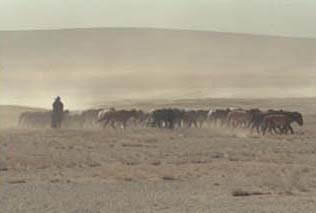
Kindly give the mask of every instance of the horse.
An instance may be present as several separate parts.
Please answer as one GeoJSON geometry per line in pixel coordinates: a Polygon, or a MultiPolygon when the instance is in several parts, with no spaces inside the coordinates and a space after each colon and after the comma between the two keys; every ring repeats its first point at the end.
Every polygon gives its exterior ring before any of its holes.
{"type": "Polygon", "coordinates": [[[49,127],[51,123],[51,119],[52,113],[51,111],[35,111],[31,112],[23,112],[19,117],[18,125],[21,127],[30,128],[42,128],[49,127]]]}
{"type": "Polygon", "coordinates": [[[105,128],[110,122],[112,127],[112,128],[116,128],[115,124],[121,124],[123,127],[123,129],[126,129],[127,125],[127,122],[132,118],[139,118],[141,112],[134,109],[132,110],[111,110],[104,113],[103,117],[98,119],[98,122],[103,122],[103,128],[105,128]]]}
{"type": "Polygon", "coordinates": [[[184,114],[183,118],[183,122],[187,124],[188,127],[192,127],[192,126],[196,127],[200,127],[201,128],[203,124],[207,119],[209,111],[207,110],[188,110],[190,111],[185,111],[184,114]]]}
{"type": "Polygon", "coordinates": [[[103,110],[104,109],[87,109],[89,110],[84,110],[81,115],[81,116],[83,120],[83,127],[89,128],[93,127],[97,127],[98,126],[97,123],[98,125],[97,119],[98,121],[98,116],[99,112],[103,110]]]}
{"type": "Polygon", "coordinates": [[[184,117],[185,111],[180,109],[174,108],[163,108],[165,109],[160,109],[154,110],[151,114],[151,125],[152,127],[156,127],[163,128],[163,127],[171,129],[175,128],[176,126],[181,127],[184,117]]]}
{"type": "Polygon", "coordinates": [[[222,126],[226,123],[227,119],[227,116],[230,111],[231,113],[231,109],[227,108],[228,109],[217,109],[213,111],[209,111],[208,116],[208,120],[216,126],[218,123],[219,121],[220,126],[222,126]]]}
{"type": "Polygon", "coordinates": [[[246,110],[236,110],[229,112],[227,116],[227,121],[226,121],[228,125],[233,127],[235,128],[240,126],[249,127],[251,121],[253,117],[252,111],[246,110]]]}
{"type": "Polygon", "coordinates": [[[265,135],[267,128],[270,133],[272,133],[273,132],[271,131],[277,127],[281,129],[281,134],[287,134],[290,129],[291,134],[294,134],[294,131],[292,127],[291,128],[291,123],[295,122],[299,124],[297,125],[303,126],[303,117],[301,113],[297,112],[285,112],[283,113],[266,115],[263,120],[262,127],[262,134],[265,135]]]}

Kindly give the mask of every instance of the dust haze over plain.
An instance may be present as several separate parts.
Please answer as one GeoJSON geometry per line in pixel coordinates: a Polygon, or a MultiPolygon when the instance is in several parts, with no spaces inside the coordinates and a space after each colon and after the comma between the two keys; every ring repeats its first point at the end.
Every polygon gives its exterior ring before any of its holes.
{"type": "Polygon", "coordinates": [[[1,15],[6,18],[15,12],[21,14],[15,19],[2,19],[0,35],[1,95],[0,104],[13,104],[49,107],[53,98],[58,95],[63,96],[69,108],[79,108],[93,106],[110,100],[141,99],[229,98],[310,97],[315,97],[316,89],[316,37],[310,22],[310,10],[316,6],[310,0],[300,4],[296,1],[278,1],[278,3],[253,1],[237,5],[235,1],[220,1],[189,3],[188,1],[168,3],[154,3],[149,5],[143,1],[135,1],[128,13],[122,2],[112,3],[108,2],[101,7],[90,8],[102,3],[93,1],[84,8],[78,0],[76,9],[67,16],[67,12],[72,1],[67,1],[66,7],[58,11],[59,5],[56,1],[49,14],[43,15],[53,1],[40,2],[43,9],[38,11],[30,2],[22,14],[21,9],[26,1],[4,1],[0,3],[15,11],[7,10],[1,15]],[[122,8],[122,16],[114,18],[111,12],[101,17],[100,12],[111,9],[122,8]],[[81,15],[86,13],[89,18],[89,12],[94,11],[95,15],[91,17],[92,23],[88,23],[87,18],[81,15]],[[99,28],[52,30],[54,28],[82,28],[95,26],[99,28]],[[52,17],[59,15],[59,21],[52,22],[52,17]],[[197,18],[191,18],[200,12],[201,16],[197,18]],[[41,14],[46,21],[39,22],[41,14]],[[211,31],[227,31],[236,33],[213,32],[211,31]],[[211,16],[207,17],[208,11],[212,11],[211,16]],[[153,28],[174,28],[172,29],[151,29],[153,28]],[[20,17],[26,18],[24,24],[20,17]],[[285,15],[283,20],[278,14],[285,15]],[[175,6],[179,6],[174,14],[175,6]],[[222,19],[214,19],[215,15],[222,19]],[[217,8],[216,14],[212,8],[217,8]],[[157,10],[152,9],[155,4],[157,10]],[[145,5],[149,7],[147,12],[145,5]]]}

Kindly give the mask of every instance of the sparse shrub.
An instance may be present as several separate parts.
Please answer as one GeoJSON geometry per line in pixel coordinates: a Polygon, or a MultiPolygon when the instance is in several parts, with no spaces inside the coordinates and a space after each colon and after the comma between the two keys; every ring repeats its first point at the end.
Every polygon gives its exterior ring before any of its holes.
{"type": "Polygon", "coordinates": [[[251,191],[246,191],[241,189],[237,189],[233,191],[232,194],[232,195],[237,197],[238,196],[247,196],[262,195],[267,195],[272,193],[267,193],[255,191],[249,192],[251,191]]]}
{"type": "Polygon", "coordinates": [[[172,181],[176,180],[176,178],[171,176],[163,176],[162,179],[165,180],[172,181]]]}
{"type": "Polygon", "coordinates": [[[0,160],[0,171],[7,171],[8,170],[6,162],[2,160],[0,160]]]}

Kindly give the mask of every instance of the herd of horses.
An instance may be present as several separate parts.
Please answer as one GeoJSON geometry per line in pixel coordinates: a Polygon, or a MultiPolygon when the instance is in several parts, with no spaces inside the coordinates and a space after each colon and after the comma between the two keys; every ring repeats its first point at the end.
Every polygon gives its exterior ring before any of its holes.
{"type": "MultiPolygon", "coordinates": [[[[129,110],[116,110],[115,108],[108,109],[93,109],[77,112],[72,112],[65,110],[63,118],[63,128],[105,128],[109,126],[115,129],[119,127],[125,129],[129,126],[153,127],[170,129],[181,128],[188,128],[193,127],[200,128],[204,126],[215,126],[235,128],[249,128],[252,134],[255,130],[259,134],[265,135],[267,132],[271,134],[295,134],[291,124],[295,122],[302,127],[303,123],[303,117],[301,113],[281,110],[277,110],[243,109],[233,109],[229,108],[225,109],[206,110],[202,109],[196,110],[190,109],[168,108],[164,108],[147,111],[133,109],[129,110]]],[[[41,111],[39,112],[25,112],[20,115],[19,120],[19,126],[26,128],[34,128],[50,127],[52,113],[49,111],[41,111]]]]}

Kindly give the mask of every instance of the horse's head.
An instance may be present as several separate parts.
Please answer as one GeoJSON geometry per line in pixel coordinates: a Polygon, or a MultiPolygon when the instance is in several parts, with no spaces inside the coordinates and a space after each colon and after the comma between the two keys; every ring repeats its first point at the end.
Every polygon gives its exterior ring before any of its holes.
{"type": "Polygon", "coordinates": [[[304,122],[303,121],[303,117],[301,113],[297,112],[293,112],[292,114],[291,112],[291,115],[294,121],[295,121],[301,126],[302,126],[304,122]]]}

